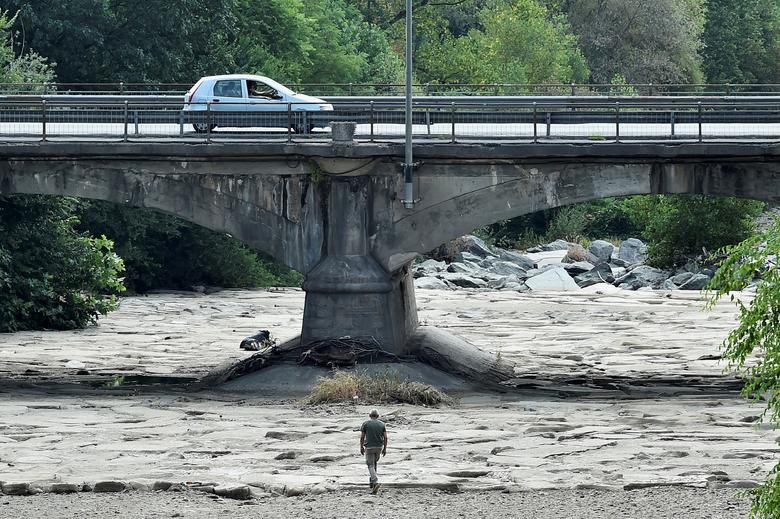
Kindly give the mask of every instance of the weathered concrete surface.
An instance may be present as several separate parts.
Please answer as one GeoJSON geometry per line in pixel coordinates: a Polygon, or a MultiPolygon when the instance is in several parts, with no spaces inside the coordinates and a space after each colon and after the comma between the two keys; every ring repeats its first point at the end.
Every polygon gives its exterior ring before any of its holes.
{"type": "MultiPolygon", "coordinates": [[[[465,291],[452,292],[420,291],[420,319],[456,333],[518,364],[522,376],[534,392],[502,394],[464,393],[457,407],[437,409],[398,405],[379,407],[389,422],[391,445],[379,468],[384,482],[392,486],[431,487],[456,484],[465,489],[622,488],[656,484],[714,486],[761,481],[775,461],[777,432],[753,422],[760,412],[718,381],[731,380],[711,357],[735,320],[735,307],[725,302],[707,314],[695,294],[679,292],[559,293],[529,294],[465,291]],[[594,387],[583,381],[599,376],[612,386],[594,387]]],[[[260,395],[247,388],[241,393],[193,392],[168,389],[138,392],[121,384],[112,390],[56,386],[0,391],[0,479],[7,483],[40,481],[66,483],[109,481],[193,481],[254,485],[257,490],[300,486],[310,493],[317,485],[347,488],[365,484],[365,464],[356,451],[357,429],[369,409],[368,404],[300,407],[294,394],[260,395]],[[279,454],[293,451],[295,459],[276,459],[279,454]]],[[[243,337],[258,328],[270,328],[281,341],[298,333],[304,297],[300,290],[274,291],[228,291],[212,295],[164,294],[123,299],[120,310],[102,320],[100,326],[72,332],[26,332],[0,335],[0,379],[6,383],[79,379],[68,361],[79,360],[90,373],[199,376],[224,360],[249,355],[237,347],[243,337]]]]}

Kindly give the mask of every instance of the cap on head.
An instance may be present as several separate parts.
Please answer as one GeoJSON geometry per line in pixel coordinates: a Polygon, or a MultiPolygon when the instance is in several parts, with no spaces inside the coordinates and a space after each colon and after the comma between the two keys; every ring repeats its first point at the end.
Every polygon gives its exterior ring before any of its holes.
{"type": "Polygon", "coordinates": [[[377,418],[379,417],[379,413],[378,410],[374,409],[370,411],[369,416],[369,417],[373,418],[377,418]]]}

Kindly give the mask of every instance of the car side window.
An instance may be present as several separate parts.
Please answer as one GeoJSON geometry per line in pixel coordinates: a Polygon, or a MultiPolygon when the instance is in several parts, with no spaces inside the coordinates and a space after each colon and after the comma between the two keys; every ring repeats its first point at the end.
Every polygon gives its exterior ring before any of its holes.
{"type": "Polygon", "coordinates": [[[215,83],[214,88],[214,96],[221,97],[226,97],[241,98],[243,97],[240,80],[220,80],[215,83]]]}
{"type": "Polygon", "coordinates": [[[247,82],[247,88],[249,93],[249,97],[265,99],[277,99],[281,98],[277,90],[259,81],[249,80],[247,82]]]}

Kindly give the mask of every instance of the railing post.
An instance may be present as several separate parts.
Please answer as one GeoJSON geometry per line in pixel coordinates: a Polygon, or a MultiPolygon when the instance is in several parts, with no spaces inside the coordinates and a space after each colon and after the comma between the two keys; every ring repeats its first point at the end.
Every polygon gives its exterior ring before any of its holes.
{"type": "Polygon", "coordinates": [[[570,86],[571,86],[571,95],[572,97],[576,96],[576,84],[572,82],[570,86]]]}
{"type": "Polygon", "coordinates": [[[129,105],[128,100],[124,100],[124,128],[123,133],[124,137],[123,139],[126,143],[128,140],[128,129],[129,105]]]}
{"type": "Polygon", "coordinates": [[[374,124],[375,120],[374,105],[374,101],[370,101],[370,141],[373,142],[374,140],[374,124]]]}
{"type": "Polygon", "coordinates": [[[726,96],[730,96],[731,94],[731,85],[732,84],[728,83],[726,85],[726,90],[725,92],[726,96]]]}
{"type": "Polygon", "coordinates": [[[353,84],[351,81],[349,84],[349,95],[352,96],[353,94],[353,84]]]}
{"type": "Polygon", "coordinates": [[[698,115],[698,142],[702,142],[703,138],[702,131],[702,105],[701,101],[697,101],[698,115]]]}
{"type": "Polygon", "coordinates": [[[648,95],[652,97],[654,94],[654,87],[653,83],[649,83],[648,88],[648,95]]]}
{"type": "Polygon", "coordinates": [[[456,107],[455,102],[451,102],[451,142],[454,143],[456,142],[456,131],[455,127],[456,115],[456,107]]]}
{"type": "Polygon", "coordinates": [[[287,105],[287,140],[288,142],[292,141],[292,129],[293,125],[292,116],[292,104],[288,102],[287,105]]]}
{"type": "Polygon", "coordinates": [[[551,136],[551,112],[548,111],[546,114],[546,136],[549,137],[551,136]]]}
{"type": "Polygon", "coordinates": [[[675,133],[676,113],[672,110],[670,114],[671,132],[671,138],[674,139],[675,137],[675,133]]]}
{"type": "Polygon", "coordinates": [[[43,89],[42,93],[43,95],[47,95],[48,93],[48,82],[43,82],[43,89]]]}
{"type": "Polygon", "coordinates": [[[211,123],[212,119],[211,110],[211,101],[207,101],[206,106],[206,143],[211,143],[211,123]]]}
{"type": "Polygon", "coordinates": [[[47,114],[46,109],[47,102],[46,100],[42,100],[41,104],[42,114],[42,141],[46,141],[47,140],[47,136],[46,127],[47,123],[46,114],[47,114]]]}
{"type": "Polygon", "coordinates": [[[120,95],[123,95],[124,93],[124,82],[120,82],[119,85],[120,95]]]}
{"type": "Polygon", "coordinates": [[[620,103],[616,101],[615,106],[615,114],[616,134],[616,142],[620,142],[620,103]]]}
{"type": "Polygon", "coordinates": [[[537,125],[537,102],[533,102],[533,142],[536,143],[538,142],[537,125]]]}
{"type": "Polygon", "coordinates": [[[134,131],[136,136],[140,135],[139,128],[139,116],[137,108],[134,112],[134,131]]]}

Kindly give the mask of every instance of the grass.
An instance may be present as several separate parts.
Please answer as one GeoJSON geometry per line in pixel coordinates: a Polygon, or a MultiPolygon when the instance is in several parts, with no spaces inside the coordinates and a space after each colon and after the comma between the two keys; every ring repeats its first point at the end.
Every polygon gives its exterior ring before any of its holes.
{"type": "Polygon", "coordinates": [[[335,371],[331,377],[321,377],[312,392],[303,400],[303,404],[315,404],[339,402],[353,402],[358,401],[365,404],[384,403],[407,403],[415,405],[436,406],[443,404],[453,404],[453,399],[445,393],[430,385],[402,379],[396,372],[386,371],[380,374],[370,375],[355,372],[335,371]]]}

